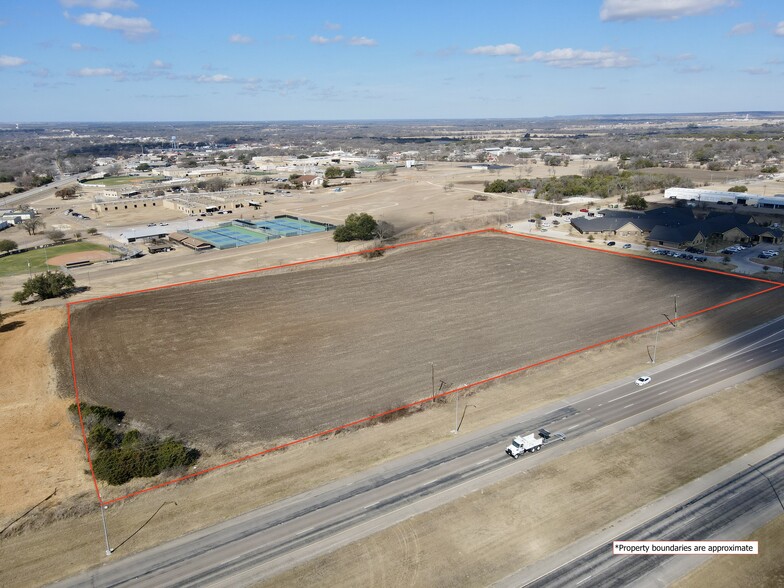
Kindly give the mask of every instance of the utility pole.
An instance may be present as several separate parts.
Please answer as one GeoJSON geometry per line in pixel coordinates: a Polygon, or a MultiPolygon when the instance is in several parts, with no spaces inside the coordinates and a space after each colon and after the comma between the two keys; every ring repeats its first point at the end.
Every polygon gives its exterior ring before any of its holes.
{"type": "Polygon", "coordinates": [[[678,317],[677,300],[678,295],[676,294],[673,295],[674,301],[674,311],[675,319],[677,320],[678,317]]]}
{"type": "Polygon", "coordinates": [[[111,556],[113,551],[110,546],[107,527],[105,515],[104,510],[109,507],[100,503],[99,502],[99,506],[102,520],[104,537],[105,541],[105,556],[111,556]]]}
{"type": "Polygon", "coordinates": [[[659,331],[660,326],[657,326],[655,340],[652,359],[652,363],[655,364],[656,360],[656,352],[658,343],[659,331]]]}
{"type": "Polygon", "coordinates": [[[455,398],[456,402],[455,407],[455,427],[453,433],[456,434],[458,433],[459,421],[459,392],[458,390],[455,394],[455,398]]]}
{"type": "Polygon", "coordinates": [[[434,362],[429,362],[431,368],[431,372],[432,394],[432,401],[435,402],[435,381],[434,366],[434,362]]]}

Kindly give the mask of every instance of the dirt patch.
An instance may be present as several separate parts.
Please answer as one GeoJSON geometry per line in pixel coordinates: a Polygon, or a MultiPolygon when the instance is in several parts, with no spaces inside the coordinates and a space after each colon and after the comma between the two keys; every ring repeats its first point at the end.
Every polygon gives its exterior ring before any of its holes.
{"type": "MultiPolygon", "coordinates": [[[[784,424],[779,417],[784,409],[784,372],[779,371],[723,392],[609,438],[486,489],[419,516],[280,575],[265,585],[286,586],[318,585],[383,586],[391,583],[410,586],[486,586],[529,564],[698,477],[784,433],[784,424]],[[732,435],[737,430],[748,432],[749,436],[732,435]],[[673,436],[681,440],[671,443],[673,436]]],[[[757,585],[742,580],[734,585],[757,585]]]]}
{"type": "Polygon", "coordinates": [[[781,557],[784,544],[784,514],[762,527],[744,540],[755,540],[760,542],[759,556],[750,557],[714,557],[681,580],[671,585],[675,588],[699,588],[707,586],[714,588],[734,588],[738,586],[770,587],[771,588],[784,586],[784,558],[781,557]]]}
{"type": "MultiPolygon", "coordinates": [[[[386,424],[348,431],[323,441],[304,444],[180,484],[157,490],[111,506],[107,512],[111,545],[124,544],[116,554],[119,558],[281,499],[452,438],[455,411],[452,403],[433,405],[424,411],[386,424]],[[166,506],[140,532],[139,530],[164,502],[166,506]]],[[[475,405],[461,425],[461,432],[468,433],[509,418],[514,414],[626,376],[630,377],[649,366],[646,347],[653,344],[654,334],[629,339],[483,387],[470,401],[475,405]],[[611,364],[613,369],[596,369],[611,364]]],[[[36,519],[23,534],[2,539],[3,559],[14,563],[0,572],[0,584],[24,586],[50,582],[104,561],[100,523],[94,493],[67,503],[36,519]],[[50,562],[42,568],[40,561],[50,562]]],[[[779,316],[784,296],[759,297],[689,321],[680,328],[661,331],[656,361],[662,362],[703,347],[732,332],[748,328],[779,316]]],[[[226,456],[219,451],[203,460],[203,465],[219,464],[226,456]]],[[[149,479],[121,488],[121,493],[150,485],[149,479]]],[[[84,479],[85,460],[71,475],[84,479]]]]}
{"type": "Polygon", "coordinates": [[[65,316],[63,308],[22,311],[7,315],[0,333],[0,355],[3,367],[3,376],[0,382],[0,502],[0,520],[2,527],[57,489],[57,494],[46,506],[59,503],[64,497],[90,488],[89,478],[80,475],[85,466],[82,445],[66,412],[70,401],[59,396],[54,388],[54,375],[48,340],[62,326],[65,316]]]}
{"type": "Polygon", "coordinates": [[[519,238],[478,235],[407,249],[373,262],[197,284],[80,305],[72,308],[73,341],[81,398],[126,412],[128,420],[141,422],[161,432],[186,438],[208,448],[237,443],[273,443],[281,439],[298,438],[422,398],[431,394],[430,361],[436,365],[436,379],[456,387],[663,321],[663,313],[673,314],[674,293],[681,315],[758,291],[768,285],[734,278],[519,238]]]}
{"type": "Polygon", "coordinates": [[[115,256],[110,253],[105,251],[93,250],[95,251],[90,251],[71,253],[57,256],[48,260],[48,265],[63,266],[69,263],[84,261],[102,261],[111,259],[115,256]]]}

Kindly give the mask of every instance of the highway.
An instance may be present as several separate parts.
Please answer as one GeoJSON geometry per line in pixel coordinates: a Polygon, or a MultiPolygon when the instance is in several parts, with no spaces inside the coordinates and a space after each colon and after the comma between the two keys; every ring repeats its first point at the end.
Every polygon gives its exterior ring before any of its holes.
{"type": "MultiPolygon", "coordinates": [[[[742,540],[744,536],[725,532],[741,520],[747,518],[758,518],[763,523],[784,512],[774,487],[784,494],[784,450],[754,465],[627,533],[617,536],[614,540],[688,541],[695,540],[742,540]]],[[[526,584],[527,588],[552,588],[580,586],[587,588],[596,587],[629,586],[636,582],[650,585],[665,584],[657,581],[657,572],[679,556],[613,556],[611,543],[607,543],[557,569],[526,584]]],[[[761,545],[760,550],[773,548],[768,545],[761,545]]]]}
{"type": "Polygon", "coordinates": [[[468,434],[331,484],[279,502],[127,558],[114,560],[61,583],[57,586],[242,586],[252,584],[465,494],[500,481],[666,411],[704,395],[784,365],[784,317],[648,371],[654,381],[640,388],[626,379],[529,412],[488,429],[468,434]],[[548,446],[545,450],[513,461],[503,453],[512,436],[542,428],[567,434],[567,441],[548,446]]]}

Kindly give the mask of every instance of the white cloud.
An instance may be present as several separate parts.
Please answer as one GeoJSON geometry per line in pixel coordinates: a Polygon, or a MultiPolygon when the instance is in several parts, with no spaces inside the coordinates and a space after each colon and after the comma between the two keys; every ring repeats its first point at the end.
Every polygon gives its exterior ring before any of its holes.
{"type": "Polygon", "coordinates": [[[74,51],[97,51],[97,48],[92,46],[83,44],[78,42],[75,42],[70,45],[70,48],[74,51]]]}
{"type": "Polygon", "coordinates": [[[356,46],[376,46],[378,41],[362,36],[359,37],[353,37],[347,42],[351,45],[356,46]]]}
{"type": "Polygon", "coordinates": [[[472,49],[468,50],[468,54],[479,55],[502,56],[515,55],[519,55],[522,53],[521,49],[518,45],[511,43],[506,43],[506,44],[479,46],[472,49]]]}
{"type": "Polygon", "coordinates": [[[0,55],[0,68],[11,67],[15,67],[23,65],[28,61],[25,59],[20,57],[5,55],[0,55]]]}
{"type": "Polygon", "coordinates": [[[223,83],[232,81],[232,77],[224,74],[215,74],[208,76],[203,75],[198,77],[194,80],[200,83],[223,83]]]}
{"type": "Polygon", "coordinates": [[[529,56],[516,57],[515,61],[526,62],[534,61],[560,68],[572,68],[587,67],[604,69],[605,68],[627,68],[639,64],[638,60],[623,53],[605,50],[599,51],[590,51],[568,48],[561,48],[548,51],[539,51],[529,56]]]}
{"type": "Polygon", "coordinates": [[[75,72],[72,72],[71,75],[75,77],[98,77],[115,76],[120,74],[114,70],[110,68],[94,68],[84,67],[75,72]]]}
{"type": "Polygon", "coordinates": [[[311,43],[322,45],[332,43],[337,43],[343,40],[343,37],[339,35],[335,36],[336,37],[329,38],[319,35],[314,35],[309,38],[311,43]]]}
{"type": "MultiPolygon", "coordinates": [[[[126,38],[133,39],[137,39],[156,32],[150,21],[145,18],[129,18],[120,16],[107,12],[99,13],[87,13],[74,17],[73,20],[79,24],[85,26],[92,26],[112,31],[120,31],[126,38]]],[[[67,19],[72,17],[66,13],[67,19]]]]}
{"type": "Polygon", "coordinates": [[[784,21],[780,21],[777,25],[774,31],[774,34],[778,36],[784,36],[784,21]]]}
{"type": "Polygon", "coordinates": [[[248,44],[253,43],[254,39],[252,37],[240,34],[232,34],[229,38],[229,42],[237,44],[248,44]]]}
{"type": "Polygon", "coordinates": [[[60,0],[60,4],[66,7],[83,7],[101,10],[111,9],[126,10],[135,9],[139,6],[132,0],[60,0]]]}
{"type": "Polygon", "coordinates": [[[752,75],[766,75],[771,73],[770,69],[762,67],[751,67],[749,68],[745,68],[741,70],[746,73],[752,75]]]}
{"type": "Polygon", "coordinates": [[[672,20],[687,16],[703,14],[720,7],[727,6],[732,6],[736,4],[735,0],[604,0],[600,13],[601,20],[606,21],[618,20],[623,21],[647,18],[652,18],[672,20]]]}
{"type": "Polygon", "coordinates": [[[338,30],[342,28],[342,25],[340,24],[327,21],[326,23],[325,21],[324,28],[325,28],[329,30],[338,30]]]}
{"type": "Polygon", "coordinates": [[[735,36],[749,34],[754,32],[756,28],[753,22],[744,22],[734,25],[728,34],[735,36]]]}
{"type": "Polygon", "coordinates": [[[150,67],[154,69],[171,69],[171,64],[159,59],[156,59],[151,62],[150,67]]]}

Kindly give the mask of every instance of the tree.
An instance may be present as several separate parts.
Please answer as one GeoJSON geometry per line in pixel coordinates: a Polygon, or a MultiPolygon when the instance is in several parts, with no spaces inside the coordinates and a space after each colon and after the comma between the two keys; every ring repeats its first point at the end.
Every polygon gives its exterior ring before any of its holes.
{"type": "Polygon", "coordinates": [[[748,188],[744,185],[735,185],[737,186],[733,186],[728,189],[729,192],[735,192],[744,193],[748,191],[748,188]]]}
{"type": "Polygon", "coordinates": [[[2,239],[4,240],[0,240],[0,252],[4,252],[13,250],[19,248],[16,242],[12,240],[6,239],[2,239]]]}
{"type": "Polygon", "coordinates": [[[60,230],[55,229],[49,230],[46,234],[47,238],[55,242],[62,241],[65,239],[65,233],[60,230]]]}
{"type": "Polygon", "coordinates": [[[394,225],[386,221],[379,221],[376,226],[376,228],[374,231],[374,236],[382,242],[390,238],[394,235],[395,230],[394,225]]]}
{"type": "Polygon", "coordinates": [[[341,168],[336,166],[330,166],[325,169],[324,176],[327,179],[334,179],[339,178],[343,176],[343,172],[341,168]]]}
{"type": "Polygon", "coordinates": [[[353,168],[348,168],[343,171],[343,177],[346,178],[354,178],[356,174],[355,169],[353,168]]]}
{"type": "Polygon", "coordinates": [[[147,163],[140,163],[135,169],[138,171],[146,172],[151,170],[151,166],[147,163]]]}
{"type": "Polygon", "coordinates": [[[180,167],[185,168],[196,168],[198,165],[195,159],[193,158],[186,158],[180,163],[180,167]]]}
{"type": "Polygon", "coordinates": [[[635,210],[644,210],[648,208],[648,204],[644,197],[639,195],[633,194],[626,197],[624,208],[635,210]]]}
{"type": "Polygon", "coordinates": [[[48,299],[65,296],[75,285],[75,281],[74,277],[59,271],[49,271],[33,276],[24,282],[21,290],[14,293],[12,301],[21,303],[29,299],[31,296],[36,295],[41,299],[48,299]]]}
{"type": "Polygon", "coordinates": [[[219,192],[223,191],[229,187],[230,183],[227,179],[220,177],[213,177],[205,182],[205,187],[208,191],[213,192],[219,192]]]}
{"type": "Polygon", "coordinates": [[[369,240],[373,239],[378,228],[378,223],[372,216],[366,213],[352,213],[346,219],[344,224],[336,228],[333,235],[333,239],[337,242],[343,242],[355,240],[369,240]]]}
{"type": "Polygon", "coordinates": [[[55,192],[55,196],[59,198],[64,199],[72,198],[76,196],[77,190],[73,185],[68,187],[62,188],[55,192]]]}
{"type": "Polygon", "coordinates": [[[34,217],[22,221],[22,227],[27,231],[29,235],[35,235],[36,231],[45,228],[45,223],[40,218],[34,217]]]}
{"type": "Polygon", "coordinates": [[[90,235],[94,235],[98,233],[98,232],[97,228],[93,227],[89,227],[91,228],[88,228],[87,233],[90,235]]]}

